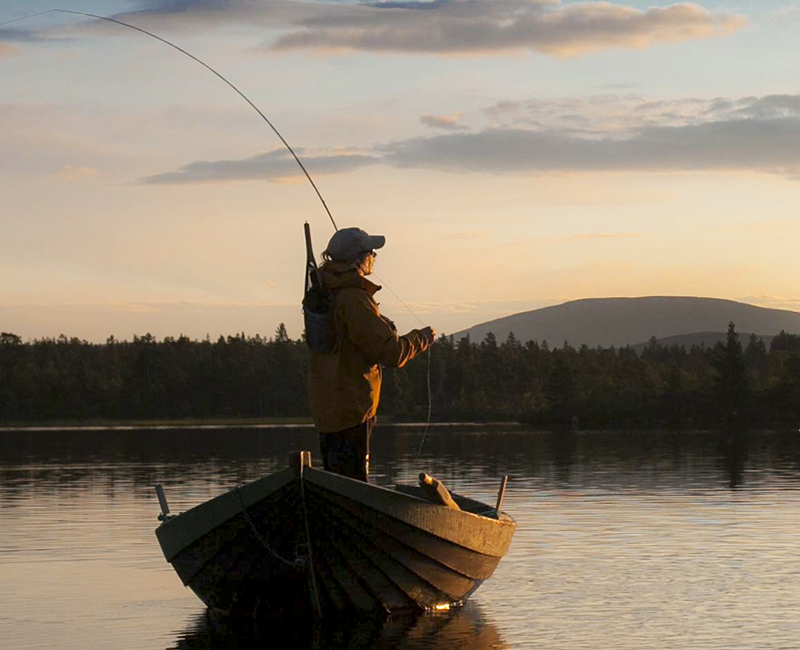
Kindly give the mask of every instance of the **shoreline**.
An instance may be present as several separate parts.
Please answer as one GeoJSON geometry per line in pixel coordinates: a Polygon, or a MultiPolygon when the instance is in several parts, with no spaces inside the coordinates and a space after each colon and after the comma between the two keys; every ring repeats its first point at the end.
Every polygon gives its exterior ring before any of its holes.
{"type": "MultiPolygon", "coordinates": [[[[221,419],[176,420],[151,420],[67,421],[26,423],[20,422],[0,423],[0,433],[9,432],[107,431],[170,430],[196,429],[201,430],[230,429],[313,429],[313,424],[310,419],[300,418],[237,419],[225,418],[221,419]]],[[[509,428],[518,428],[526,425],[518,422],[434,422],[428,424],[424,422],[395,422],[382,418],[380,425],[401,428],[422,428],[428,426],[432,428],[465,427],[483,427],[487,426],[509,428]]]]}

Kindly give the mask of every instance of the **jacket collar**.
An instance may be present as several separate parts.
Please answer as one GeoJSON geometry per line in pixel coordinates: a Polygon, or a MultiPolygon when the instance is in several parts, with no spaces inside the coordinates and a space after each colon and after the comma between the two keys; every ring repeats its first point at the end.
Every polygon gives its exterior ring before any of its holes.
{"type": "Polygon", "coordinates": [[[383,287],[372,282],[363,276],[350,264],[328,261],[323,264],[320,268],[323,278],[323,282],[326,288],[331,290],[335,290],[343,288],[359,288],[365,291],[371,296],[383,287]]]}

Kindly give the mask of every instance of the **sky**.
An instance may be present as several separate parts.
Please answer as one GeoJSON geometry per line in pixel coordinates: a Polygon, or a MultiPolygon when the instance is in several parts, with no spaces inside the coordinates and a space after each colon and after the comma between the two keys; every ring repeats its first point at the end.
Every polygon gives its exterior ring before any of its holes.
{"type": "Polygon", "coordinates": [[[302,334],[301,298],[305,256],[303,222],[310,222],[317,255],[323,251],[334,229],[313,189],[274,132],[240,96],[206,69],[159,41],[118,25],[63,12],[24,17],[56,8],[110,16],[162,36],[209,64],[239,88],[267,116],[301,158],[340,227],[356,226],[388,238],[375,263],[381,308],[404,331],[423,323],[448,334],[494,318],[581,298],[668,295],[724,298],[767,307],[800,310],[800,1],[747,0],[687,3],[544,0],[436,0],[384,2],[257,0],[5,0],[0,8],[0,327],[27,340],[64,335],[99,342],[142,335],[206,337],[242,333],[271,336],[282,321],[293,338],[302,334]]]}

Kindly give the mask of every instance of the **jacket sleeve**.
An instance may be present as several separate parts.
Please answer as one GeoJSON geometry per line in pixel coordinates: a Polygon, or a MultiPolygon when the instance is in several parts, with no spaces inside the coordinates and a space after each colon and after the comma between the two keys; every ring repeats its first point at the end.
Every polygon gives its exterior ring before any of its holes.
{"type": "Polygon", "coordinates": [[[343,318],[349,338],[365,355],[370,363],[375,363],[390,367],[401,367],[429,347],[425,336],[418,330],[413,330],[400,337],[389,323],[381,317],[376,302],[363,290],[348,291],[347,301],[343,301],[343,318]]]}

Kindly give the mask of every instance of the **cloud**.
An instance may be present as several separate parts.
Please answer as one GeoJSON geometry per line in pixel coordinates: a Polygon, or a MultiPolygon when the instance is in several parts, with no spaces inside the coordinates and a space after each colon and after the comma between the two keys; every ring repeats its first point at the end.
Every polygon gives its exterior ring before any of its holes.
{"type": "MultiPolygon", "coordinates": [[[[176,184],[249,180],[267,180],[276,182],[301,176],[302,171],[287,150],[277,149],[266,153],[240,160],[199,161],[190,163],[172,172],[161,173],[145,177],[138,181],[142,184],[176,184]]],[[[341,173],[379,162],[375,157],[354,153],[341,153],[330,155],[304,156],[302,150],[297,151],[306,169],[313,175],[341,173]]]]}
{"type": "Polygon", "coordinates": [[[273,46],[277,50],[306,49],[336,49],[415,53],[440,53],[455,54],[504,53],[527,50],[558,56],[574,56],[614,48],[645,48],[656,44],[681,42],[731,34],[746,23],[744,17],[723,12],[712,13],[695,4],[681,3],[644,10],[607,2],[582,2],[565,5],[555,0],[437,0],[433,2],[381,3],[366,5],[349,5],[333,20],[321,20],[310,16],[300,22],[295,30],[278,37],[273,46]]]}
{"type": "Polygon", "coordinates": [[[793,3],[787,3],[782,7],[772,12],[768,17],[773,21],[782,23],[791,22],[795,22],[800,19],[800,4],[795,2],[793,3]]]}
{"type": "Polygon", "coordinates": [[[469,127],[462,123],[464,115],[463,111],[459,111],[454,114],[449,116],[445,115],[440,115],[424,114],[419,117],[421,123],[432,128],[436,128],[446,130],[465,130],[469,127]]]}
{"type": "Polygon", "coordinates": [[[84,179],[98,176],[100,172],[98,169],[86,166],[75,166],[65,165],[60,170],[59,175],[62,179],[73,182],[84,179]]]}
{"type": "Polygon", "coordinates": [[[352,50],[380,52],[478,55],[531,51],[557,56],[574,56],[615,48],[643,48],[658,44],[682,42],[731,34],[747,24],[743,16],[723,11],[711,12],[694,3],[684,2],[644,10],[610,2],[576,2],[565,4],[558,0],[444,0],[359,3],[349,2],[300,2],[281,0],[260,3],[244,0],[164,0],[144,3],[142,10],[117,16],[146,26],[150,23],[173,29],[215,28],[226,23],[258,25],[283,29],[284,33],[263,43],[264,50],[352,50]]]}
{"type": "Polygon", "coordinates": [[[800,117],[800,95],[773,95],[762,97],[726,98],[683,98],[664,100],[648,100],[636,94],[607,94],[582,97],[546,98],[518,101],[502,101],[484,110],[484,114],[495,127],[531,127],[543,130],[553,130],[589,136],[633,133],[646,127],[699,125],[713,121],[741,119],[769,119],[785,117],[800,117]]]}
{"type": "Polygon", "coordinates": [[[64,40],[63,36],[58,34],[61,24],[66,21],[67,25],[74,23],[74,17],[65,19],[64,14],[60,14],[61,18],[57,18],[56,10],[49,10],[21,16],[0,22],[0,50],[16,44],[56,42],[64,40]],[[45,19],[50,23],[50,27],[41,27],[45,19]],[[59,27],[53,26],[53,22],[59,22],[59,27]],[[14,27],[7,27],[12,23],[14,27]],[[47,15],[47,19],[42,17],[47,15]]]}
{"type": "Polygon", "coordinates": [[[527,129],[489,129],[478,133],[442,135],[428,138],[417,138],[394,143],[385,147],[384,161],[396,167],[407,168],[421,167],[446,171],[528,172],[599,171],[659,171],[748,170],[795,174],[800,172],[800,118],[792,117],[769,119],[737,119],[673,127],[646,127],[624,137],[613,135],[589,138],[559,131],[527,129]]]}
{"type": "Polygon", "coordinates": [[[19,47],[10,43],[5,43],[0,41],[0,58],[13,55],[19,51],[19,47]]]}
{"type": "MultiPolygon", "coordinates": [[[[475,172],[499,174],[573,172],[753,171],[800,177],[800,95],[777,95],[758,98],[718,98],[710,100],[689,99],[653,102],[627,98],[587,102],[582,114],[579,100],[522,103],[524,108],[536,107],[538,120],[520,119],[517,106],[502,104],[491,109],[511,116],[508,124],[471,132],[454,132],[414,138],[378,145],[367,151],[319,153],[303,159],[310,173],[341,173],[376,164],[459,173],[475,172]],[[549,117],[570,102],[576,113],[549,117]],[[596,111],[597,106],[606,107],[608,111],[596,111]]],[[[278,180],[295,177],[301,172],[286,152],[276,150],[249,159],[190,163],[178,170],[144,178],[142,183],[172,183],[256,179],[278,180]]]]}

